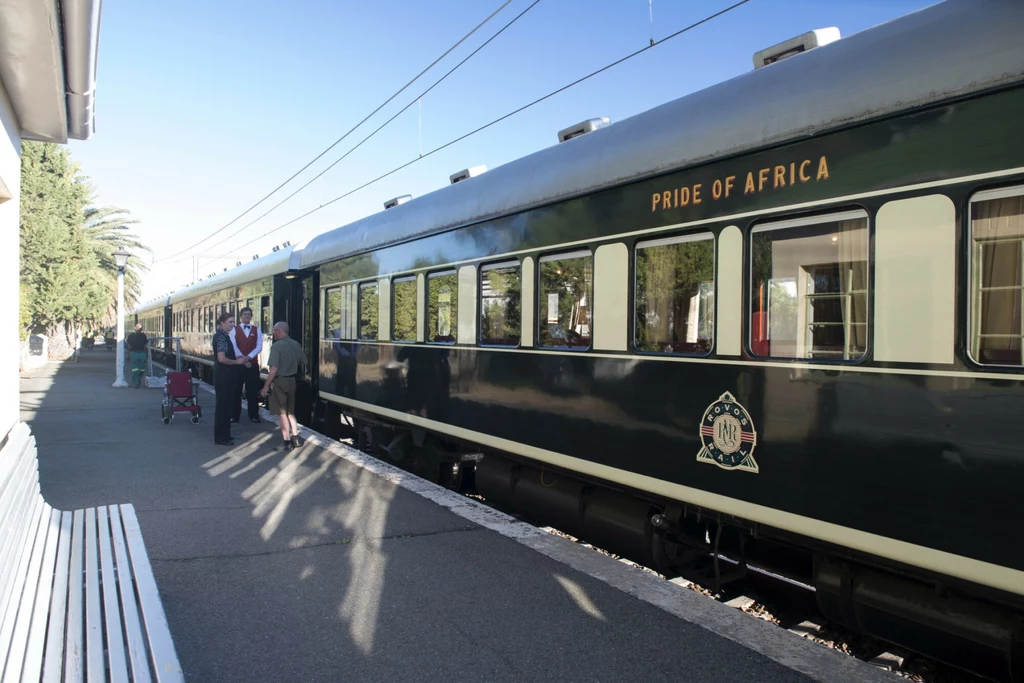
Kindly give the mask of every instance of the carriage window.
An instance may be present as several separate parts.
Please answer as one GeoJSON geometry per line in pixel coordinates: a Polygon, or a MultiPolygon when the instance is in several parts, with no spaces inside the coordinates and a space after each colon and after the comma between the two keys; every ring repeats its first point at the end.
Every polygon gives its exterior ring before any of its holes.
{"type": "Polygon", "coordinates": [[[456,271],[446,271],[441,273],[436,273],[428,275],[428,327],[426,333],[428,342],[443,343],[455,343],[458,327],[458,276],[456,271]]]}
{"type": "Polygon", "coordinates": [[[500,263],[485,265],[480,270],[481,285],[480,334],[480,343],[487,345],[516,346],[520,343],[521,331],[521,269],[518,260],[500,263]]]}
{"type": "Polygon", "coordinates": [[[323,336],[327,339],[337,339],[341,337],[341,290],[337,287],[326,289],[324,299],[324,323],[323,336]]]}
{"type": "Polygon", "coordinates": [[[868,221],[863,210],[756,226],[751,233],[751,349],[755,355],[769,357],[856,360],[864,356],[867,345],[868,321],[867,257],[868,251],[868,221]]]}
{"type": "Polygon", "coordinates": [[[415,277],[392,280],[392,299],[393,303],[392,324],[392,339],[396,341],[415,342],[416,338],[417,316],[417,283],[415,277]]]}
{"type": "Polygon", "coordinates": [[[362,340],[376,340],[378,336],[379,316],[379,297],[378,286],[376,282],[360,284],[359,293],[359,323],[358,338],[362,340]]]}
{"type": "Polygon", "coordinates": [[[261,331],[265,334],[270,334],[271,328],[271,321],[270,296],[265,296],[261,298],[261,314],[260,321],[261,331]]]}
{"type": "Polygon", "coordinates": [[[214,333],[215,319],[216,318],[215,313],[212,307],[207,307],[207,333],[214,333]]]}
{"type": "Polygon", "coordinates": [[[982,193],[975,197],[971,205],[972,276],[971,321],[971,356],[977,363],[999,365],[1021,365],[1024,324],[1022,320],[1022,250],[1024,246],[1024,186],[1005,190],[982,193]]]}
{"type": "Polygon", "coordinates": [[[635,338],[636,348],[641,351],[687,354],[705,354],[710,352],[714,335],[714,237],[710,232],[638,243],[636,247],[635,338]]]}
{"type": "Polygon", "coordinates": [[[567,348],[588,348],[591,342],[591,310],[593,295],[593,255],[588,251],[578,251],[572,253],[542,257],[540,259],[538,318],[539,344],[544,347],[567,348]]]}

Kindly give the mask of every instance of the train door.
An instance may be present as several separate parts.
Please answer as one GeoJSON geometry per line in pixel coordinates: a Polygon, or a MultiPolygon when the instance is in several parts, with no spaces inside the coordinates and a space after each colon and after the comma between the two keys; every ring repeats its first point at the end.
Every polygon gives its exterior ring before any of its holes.
{"type": "Polygon", "coordinates": [[[291,279],[279,276],[275,280],[275,311],[284,309],[283,319],[288,323],[291,337],[299,342],[306,356],[306,369],[303,379],[297,388],[296,403],[296,418],[305,425],[311,424],[317,389],[319,349],[316,333],[318,329],[317,320],[319,314],[318,297],[318,273],[300,273],[291,279]],[[283,296],[278,297],[279,290],[283,296]]]}

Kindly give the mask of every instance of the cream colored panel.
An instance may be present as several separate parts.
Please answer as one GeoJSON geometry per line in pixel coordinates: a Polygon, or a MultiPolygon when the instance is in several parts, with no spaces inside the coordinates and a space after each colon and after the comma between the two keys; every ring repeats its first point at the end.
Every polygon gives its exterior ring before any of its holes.
{"type": "Polygon", "coordinates": [[[942,194],[887,202],[877,213],[875,242],[874,359],[881,361],[950,364],[954,362],[955,304],[956,212],[951,200],[942,194]]]}
{"type": "Polygon", "coordinates": [[[530,257],[525,257],[522,263],[522,286],[521,290],[522,334],[521,347],[534,347],[534,320],[535,288],[534,259],[530,257]]]}
{"type": "Polygon", "coordinates": [[[477,287],[476,274],[477,270],[475,266],[464,266],[459,269],[458,312],[458,331],[457,342],[461,344],[476,344],[476,305],[477,287]]]}
{"type": "Polygon", "coordinates": [[[378,338],[381,342],[390,340],[391,326],[391,287],[390,278],[380,278],[379,283],[379,321],[378,338]]]}
{"type": "Polygon", "coordinates": [[[595,350],[627,351],[628,321],[628,274],[629,260],[628,249],[625,244],[618,243],[600,246],[595,252],[594,271],[594,299],[592,303],[594,319],[594,333],[593,346],[595,350]]]}
{"type": "Polygon", "coordinates": [[[425,275],[421,273],[417,275],[417,315],[416,342],[423,342],[425,339],[425,333],[426,317],[425,313],[426,289],[425,275]]]}
{"type": "Polygon", "coordinates": [[[347,339],[354,340],[358,338],[359,308],[359,289],[358,284],[353,283],[346,286],[349,311],[348,322],[347,328],[348,332],[347,339]]]}
{"type": "Polygon", "coordinates": [[[721,231],[718,242],[717,282],[715,296],[717,303],[717,314],[715,327],[716,353],[720,356],[740,356],[742,347],[741,334],[744,313],[742,303],[742,285],[743,239],[741,229],[736,226],[728,226],[721,231]]]}

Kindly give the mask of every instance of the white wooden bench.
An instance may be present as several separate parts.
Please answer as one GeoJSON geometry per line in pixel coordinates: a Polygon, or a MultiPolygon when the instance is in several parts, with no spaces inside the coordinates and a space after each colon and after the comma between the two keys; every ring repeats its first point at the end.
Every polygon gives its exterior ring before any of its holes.
{"type": "Polygon", "coordinates": [[[115,505],[65,512],[50,508],[40,494],[35,441],[25,423],[17,424],[0,451],[0,648],[2,681],[41,682],[169,682],[184,681],[133,506],[115,505]]]}

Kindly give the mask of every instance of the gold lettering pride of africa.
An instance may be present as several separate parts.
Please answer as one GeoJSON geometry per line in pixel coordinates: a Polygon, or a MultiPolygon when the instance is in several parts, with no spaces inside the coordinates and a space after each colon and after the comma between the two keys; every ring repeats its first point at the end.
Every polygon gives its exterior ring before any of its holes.
{"type": "Polygon", "coordinates": [[[817,162],[807,159],[791,162],[787,165],[777,165],[748,172],[743,176],[731,175],[713,180],[710,184],[698,183],[652,193],[651,198],[651,212],[701,205],[709,196],[712,201],[727,199],[739,193],[739,186],[743,186],[742,195],[748,195],[781,189],[811,182],[819,182],[829,179],[829,170],[826,156],[821,156],[817,162]],[[709,184],[710,193],[706,190],[709,184]]]}

